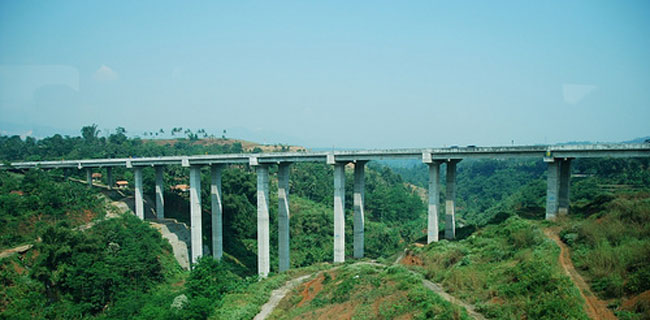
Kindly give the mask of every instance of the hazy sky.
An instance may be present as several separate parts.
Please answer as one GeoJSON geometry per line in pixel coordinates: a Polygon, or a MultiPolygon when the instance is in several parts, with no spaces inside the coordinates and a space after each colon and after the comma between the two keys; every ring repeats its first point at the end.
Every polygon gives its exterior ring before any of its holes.
{"type": "Polygon", "coordinates": [[[9,132],[14,128],[47,127],[76,133],[85,124],[97,123],[100,128],[124,127],[133,134],[175,127],[202,129],[220,135],[222,130],[266,143],[296,143],[314,147],[382,148],[397,147],[424,147],[456,144],[497,145],[544,143],[581,140],[616,141],[650,135],[650,1],[355,1],[232,1],[228,2],[98,1],[22,1],[0,0],[0,129],[9,132]]]}

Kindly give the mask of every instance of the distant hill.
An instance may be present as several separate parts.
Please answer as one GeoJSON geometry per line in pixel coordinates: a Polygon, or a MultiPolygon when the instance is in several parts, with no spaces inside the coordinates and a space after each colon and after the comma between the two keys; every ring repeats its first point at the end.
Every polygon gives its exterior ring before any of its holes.
{"type": "Polygon", "coordinates": [[[263,152],[276,152],[280,151],[293,152],[308,151],[307,148],[300,146],[280,144],[261,144],[240,139],[206,138],[195,140],[194,141],[184,138],[179,138],[177,139],[143,139],[142,142],[152,142],[158,145],[164,146],[167,145],[173,146],[177,143],[181,142],[196,145],[208,146],[213,145],[232,145],[238,143],[242,145],[244,152],[253,152],[257,148],[263,152]]]}

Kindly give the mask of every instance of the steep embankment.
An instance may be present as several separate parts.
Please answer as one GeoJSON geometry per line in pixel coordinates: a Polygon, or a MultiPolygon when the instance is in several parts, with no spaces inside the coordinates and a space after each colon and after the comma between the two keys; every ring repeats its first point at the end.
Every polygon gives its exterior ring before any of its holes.
{"type": "Polygon", "coordinates": [[[346,265],[320,272],[310,280],[292,290],[290,294],[281,301],[278,306],[267,319],[293,319],[297,318],[308,319],[408,319],[431,318],[435,316],[438,319],[470,319],[465,310],[446,301],[438,295],[423,286],[421,279],[401,266],[394,266],[388,267],[375,263],[362,262],[350,265],[346,265]]]}

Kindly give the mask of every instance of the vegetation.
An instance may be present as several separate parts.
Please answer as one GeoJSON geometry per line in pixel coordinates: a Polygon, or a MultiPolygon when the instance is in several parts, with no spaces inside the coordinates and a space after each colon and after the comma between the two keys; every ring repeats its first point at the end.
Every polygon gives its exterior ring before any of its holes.
{"type": "Polygon", "coordinates": [[[41,170],[30,170],[23,176],[0,170],[0,249],[8,248],[32,241],[45,232],[48,227],[56,225],[59,221],[64,221],[72,227],[86,223],[93,219],[104,215],[104,204],[94,193],[83,186],[72,182],[64,183],[55,183],[52,176],[41,170]]]}
{"type": "MultiPolygon", "coordinates": [[[[64,179],[62,170],[0,171],[0,249],[32,242],[32,250],[0,260],[0,318],[183,319],[251,319],[268,299],[270,292],[294,276],[326,269],[333,252],[332,167],[324,164],[304,163],[291,165],[291,272],[277,274],[277,246],[271,246],[271,277],[257,280],[256,209],[256,175],[246,165],[230,166],[222,171],[225,259],[219,263],[210,258],[201,259],[190,271],[182,271],[174,259],[169,244],[146,223],[130,216],[101,221],[105,213],[104,197],[96,190],[64,179]],[[77,227],[94,219],[97,224],[82,232],[77,227]]],[[[546,166],[542,162],[524,159],[515,161],[462,161],[458,167],[457,206],[459,241],[443,241],[420,248],[411,247],[410,268],[441,284],[454,295],[478,306],[478,311],[491,318],[586,319],[577,290],[558,268],[558,248],[540,232],[549,223],[535,221],[544,218],[546,166]]],[[[650,173],[648,160],[574,160],[573,171],[581,175],[572,181],[571,219],[560,221],[561,239],[571,246],[574,262],[601,298],[612,299],[620,318],[629,319],[650,318],[650,279],[649,200],[650,173]]],[[[403,267],[386,268],[362,263],[322,272],[308,283],[321,288],[311,296],[307,287],[300,287],[282,302],[274,318],[314,317],[344,310],[358,318],[467,318],[465,312],[422,287],[420,278],[403,267]]],[[[371,163],[366,171],[366,256],[383,262],[424,235],[426,204],[409,184],[426,188],[428,176],[424,165],[394,169],[371,163]]],[[[241,143],[205,144],[199,139],[208,133],[173,128],[170,133],[189,136],[164,145],[127,136],[123,127],[103,137],[95,125],[82,128],[81,137],[55,136],[39,140],[0,136],[0,157],[1,161],[147,156],[242,152],[241,143]]],[[[181,191],[165,190],[165,215],[189,223],[188,194],[181,191]]],[[[351,169],[346,170],[346,237],[352,240],[353,174],[351,169]]],[[[202,188],[204,244],[211,245],[210,200],[209,187],[202,188]]],[[[164,175],[165,185],[187,184],[188,168],[167,167],[164,175]]],[[[145,197],[153,198],[154,169],[143,169],[145,197]]],[[[115,167],[113,177],[133,182],[133,171],[115,167]]],[[[271,226],[277,225],[277,206],[270,205],[271,226]]],[[[277,185],[271,180],[270,203],[276,203],[277,185]]],[[[201,171],[202,186],[210,184],[208,168],[201,171]]],[[[277,243],[277,228],[271,228],[271,243],[277,243]]],[[[346,253],[352,254],[353,241],[346,241],[346,253]]],[[[72,172],[72,176],[85,179],[85,172],[72,172]]],[[[439,226],[444,229],[444,205],[439,226]]],[[[444,165],[441,197],[444,202],[444,165]]],[[[279,145],[278,152],[289,146],[279,145]]]]}
{"type": "Polygon", "coordinates": [[[646,192],[621,193],[601,205],[602,209],[585,219],[572,219],[563,223],[561,239],[571,247],[574,264],[588,279],[593,290],[601,297],[607,299],[614,299],[614,306],[618,307],[618,316],[624,318],[641,317],[645,319],[650,318],[650,298],[647,293],[650,287],[650,194],[646,192]]]}
{"type": "Polygon", "coordinates": [[[15,256],[1,261],[0,281],[3,285],[0,294],[0,311],[3,318],[28,318],[38,315],[48,318],[79,318],[90,315],[95,315],[105,311],[111,313],[112,308],[120,308],[120,314],[128,315],[135,312],[140,306],[136,304],[128,308],[122,303],[147,293],[157,284],[179,272],[179,268],[175,260],[164,258],[171,250],[170,245],[161,238],[160,234],[143,222],[132,216],[124,216],[120,218],[103,221],[85,232],[72,230],[64,223],[46,229],[42,235],[42,241],[36,243],[34,247],[23,260],[15,256]]]}
{"type": "Polygon", "coordinates": [[[487,226],[465,239],[457,242],[441,241],[422,248],[412,248],[416,263],[413,268],[423,273],[428,278],[443,285],[452,294],[476,305],[479,312],[490,318],[501,319],[588,319],[584,313],[579,293],[557,264],[559,249],[551,240],[545,238],[537,225],[513,215],[501,223],[487,226]]]}

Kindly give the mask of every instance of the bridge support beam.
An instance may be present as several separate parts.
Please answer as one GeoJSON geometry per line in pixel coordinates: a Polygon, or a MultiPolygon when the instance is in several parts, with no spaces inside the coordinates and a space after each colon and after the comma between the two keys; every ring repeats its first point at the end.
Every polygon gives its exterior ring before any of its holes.
{"type": "Polygon", "coordinates": [[[427,244],[439,241],[439,228],[438,224],[439,220],[439,205],[440,201],[439,197],[440,189],[440,162],[434,160],[433,162],[427,163],[429,167],[428,206],[428,214],[427,237],[427,244]]]}
{"type": "Polygon", "coordinates": [[[258,275],[261,277],[267,277],[270,269],[269,220],[269,171],[267,166],[263,165],[256,166],[257,180],[257,229],[258,251],[258,275]]]}
{"type": "Polygon", "coordinates": [[[564,159],[556,158],[544,158],[548,165],[547,174],[547,188],[546,211],[546,219],[549,220],[553,219],[558,215],[568,215],[570,199],[570,186],[571,164],[572,159],[568,158],[564,159]]]}
{"type": "Polygon", "coordinates": [[[559,186],[560,164],[559,160],[552,159],[548,164],[547,171],[547,187],[546,210],[546,220],[554,219],[558,213],[559,201],[559,186]]]}
{"type": "Polygon", "coordinates": [[[106,168],[107,176],[107,185],[109,190],[112,190],[113,188],[113,180],[112,171],[112,167],[108,167],[106,168]]]}
{"type": "Polygon", "coordinates": [[[92,169],[90,168],[86,168],[86,181],[89,188],[92,188],[92,169]]]}
{"type": "Polygon", "coordinates": [[[142,167],[134,167],[135,193],[135,202],[136,216],[142,220],[144,220],[144,211],[143,194],[142,167]]]}
{"type": "Polygon", "coordinates": [[[156,215],[157,219],[164,219],[164,195],[163,172],[163,166],[155,166],[155,183],[156,183],[155,187],[156,209],[156,215]]]}
{"type": "Polygon", "coordinates": [[[571,165],[571,159],[565,159],[560,162],[560,179],[558,195],[558,199],[559,203],[558,208],[558,215],[567,215],[569,211],[570,195],[570,187],[571,165]]]}
{"type": "Polygon", "coordinates": [[[354,258],[364,258],[364,209],[365,191],[364,193],[365,185],[365,161],[356,161],[354,168],[354,193],[353,197],[354,205],[354,223],[353,227],[354,231],[354,258]]]}
{"type": "Polygon", "coordinates": [[[455,204],[456,182],[456,164],[461,160],[452,159],[447,162],[446,183],[446,215],[445,234],[445,238],[450,240],[455,238],[455,204]]]}
{"type": "Polygon", "coordinates": [[[547,162],[547,186],[546,209],[546,213],[545,218],[548,220],[554,219],[558,212],[559,185],[560,167],[560,161],[555,159],[548,160],[544,160],[547,162]]]}
{"type": "Polygon", "coordinates": [[[345,163],[335,163],[334,166],[334,263],[341,263],[345,261],[345,222],[344,218],[345,198],[345,163]]]}
{"type": "Polygon", "coordinates": [[[212,217],[211,221],[212,229],[212,239],[213,257],[217,260],[221,260],[223,253],[223,241],[222,204],[221,181],[221,165],[213,165],[211,168],[211,207],[212,211],[211,213],[212,217]]]}
{"type": "Polygon", "coordinates": [[[198,259],[203,255],[202,232],[202,223],[201,200],[201,166],[190,166],[190,221],[191,225],[190,229],[191,233],[191,263],[193,264],[197,263],[198,259]]]}
{"type": "Polygon", "coordinates": [[[290,163],[280,163],[278,166],[278,227],[279,267],[280,272],[287,271],[290,267],[290,233],[289,229],[290,223],[289,196],[289,181],[290,163]]]}

